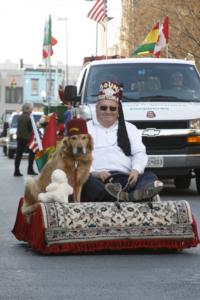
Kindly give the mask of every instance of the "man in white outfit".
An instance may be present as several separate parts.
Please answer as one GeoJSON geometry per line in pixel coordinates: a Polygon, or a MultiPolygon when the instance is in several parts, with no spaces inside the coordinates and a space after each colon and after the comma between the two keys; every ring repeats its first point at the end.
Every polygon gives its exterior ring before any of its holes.
{"type": "Polygon", "coordinates": [[[142,141],[141,135],[139,131],[133,124],[124,121],[122,106],[121,104],[122,90],[119,84],[109,81],[101,84],[96,106],[96,112],[92,119],[87,122],[88,131],[92,136],[94,141],[93,162],[91,171],[91,175],[85,185],[82,194],[85,201],[111,201],[115,199],[123,201],[149,201],[162,190],[163,185],[152,172],[144,172],[148,160],[145,147],[142,141]],[[107,182],[107,178],[111,178],[112,182],[107,182]],[[113,174],[115,174],[112,179],[113,174]]]}

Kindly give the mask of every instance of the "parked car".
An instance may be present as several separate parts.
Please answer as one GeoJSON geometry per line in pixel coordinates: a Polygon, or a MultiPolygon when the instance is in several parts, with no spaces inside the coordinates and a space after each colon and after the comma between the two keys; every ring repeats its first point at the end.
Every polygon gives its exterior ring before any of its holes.
{"type": "MultiPolygon", "coordinates": [[[[6,140],[6,144],[4,147],[4,153],[5,153],[9,156],[7,157],[13,159],[16,152],[17,144],[16,138],[17,140],[17,121],[19,114],[20,113],[14,112],[13,112],[10,117],[8,124],[7,135],[6,140]]],[[[43,112],[32,112],[33,116],[36,123],[38,122],[43,114],[43,112]]]]}
{"type": "Polygon", "coordinates": [[[2,122],[1,125],[0,144],[0,147],[2,147],[4,155],[7,155],[7,141],[8,139],[7,134],[9,125],[9,121],[11,114],[10,112],[6,112],[2,114],[1,119],[2,122]]]}
{"type": "Polygon", "coordinates": [[[149,158],[147,167],[152,170],[161,178],[173,179],[177,188],[189,188],[192,177],[195,177],[198,192],[200,195],[200,76],[194,61],[162,58],[129,58],[125,59],[111,59],[91,62],[83,68],[77,82],[77,93],[72,94],[76,87],[67,86],[65,90],[65,97],[72,100],[75,99],[80,101],[80,112],[85,118],[90,119],[94,111],[99,88],[101,82],[109,80],[116,81],[122,84],[123,88],[123,97],[122,102],[125,119],[138,127],[141,132],[147,152],[149,158]],[[175,74],[180,76],[177,80],[175,74]],[[182,79],[182,85],[179,83],[182,79]]]}

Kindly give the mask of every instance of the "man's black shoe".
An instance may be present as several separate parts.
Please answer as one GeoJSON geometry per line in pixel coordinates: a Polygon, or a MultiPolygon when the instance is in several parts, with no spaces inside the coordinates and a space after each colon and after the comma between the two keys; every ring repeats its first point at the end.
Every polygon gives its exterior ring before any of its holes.
{"type": "Polygon", "coordinates": [[[29,170],[28,175],[37,175],[39,174],[34,171],[30,171],[29,170]]]}
{"type": "Polygon", "coordinates": [[[14,176],[17,177],[23,176],[24,175],[19,172],[14,172],[14,176]]]}

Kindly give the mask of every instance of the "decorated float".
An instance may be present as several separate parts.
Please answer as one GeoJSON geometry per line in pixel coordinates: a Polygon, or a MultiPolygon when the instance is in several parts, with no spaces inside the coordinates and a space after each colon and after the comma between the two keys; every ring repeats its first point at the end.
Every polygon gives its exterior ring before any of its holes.
{"type": "MultiPolygon", "coordinates": [[[[193,247],[197,247],[199,243],[197,225],[188,202],[184,200],[176,201],[164,201],[158,197],[152,202],[101,202],[89,203],[86,198],[82,203],[62,203],[55,201],[40,203],[34,213],[28,218],[23,214],[21,209],[25,200],[22,196],[19,202],[15,223],[12,232],[17,240],[24,242],[34,250],[44,255],[62,253],[74,253],[104,251],[117,251],[145,249],[151,249],[158,250],[162,249],[177,250],[181,250],[193,247]]],[[[57,120],[62,120],[61,122],[57,122],[57,140],[62,139],[64,130],[59,129],[63,128],[63,109],[66,113],[66,108],[61,108],[58,114],[58,107],[54,112],[57,116],[57,120]]],[[[48,122],[48,124],[55,127],[55,118],[48,122]]],[[[52,143],[45,148],[47,149],[51,148],[52,143]]],[[[49,136],[47,127],[45,134],[49,136]]],[[[52,139],[52,126],[50,131],[52,139]]]]}
{"type": "Polygon", "coordinates": [[[41,203],[28,222],[20,210],[25,199],[21,198],[19,205],[15,224],[12,232],[17,239],[26,243],[34,250],[42,254],[69,253],[94,252],[98,251],[113,250],[121,251],[125,250],[148,249],[153,249],[157,250],[161,249],[180,250],[193,247],[197,247],[199,243],[196,221],[191,211],[190,204],[186,201],[158,201],[149,205],[149,203],[120,203],[120,207],[113,203],[74,203],[62,204],[57,202],[41,203]]]}

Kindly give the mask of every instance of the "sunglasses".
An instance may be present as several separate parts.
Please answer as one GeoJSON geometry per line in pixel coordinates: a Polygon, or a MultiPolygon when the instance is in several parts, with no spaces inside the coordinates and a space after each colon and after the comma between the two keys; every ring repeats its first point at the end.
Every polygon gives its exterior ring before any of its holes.
{"type": "Polygon", "coordinates": [[[117,111],[117,107],[115,106],[108,106],[104,105],[106,106],[101,106],[98,108],[102,111],[107,111],[108,109],[112,112],[113,112],[117,111]]]}

